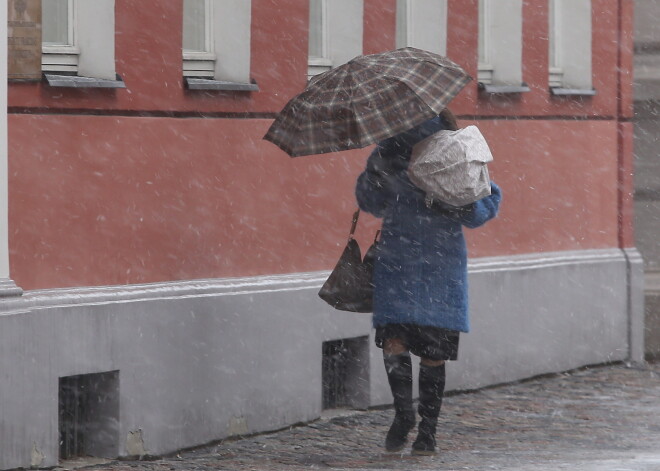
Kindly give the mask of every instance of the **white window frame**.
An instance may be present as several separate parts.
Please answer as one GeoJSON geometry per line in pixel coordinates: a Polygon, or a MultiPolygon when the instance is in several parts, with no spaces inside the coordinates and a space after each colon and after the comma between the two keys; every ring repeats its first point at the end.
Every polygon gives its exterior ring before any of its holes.
{"type": "Polygon", "coordinates": [[[574,94],[589,94],[593,91],[592,78],[592,11],[591,0],[549,0],[549,86],[553,91],[562,90],[567,94],[572,90],[574,94]]]}
{"type": "Polygon", "coordinates": [[[549,83],[550,87],[560,87],[563,82],[562,55],[561,39],[563,34],[562,11],[563,2],[557,2],[553,0],[549,0],[549,83]]]}
{"type": "Polygon", "coordinates": [[[364,4],[363,0],[322,0],[324,4],[323,9],[324,18],[322,22],[324,30],[322,33],[326,57],[320,58],[308,57],[308,79],[329,69],[343,64],[363,53],[363,30],[364,4]]]}
{"type": "Polygon", "coordinates": [[[251,0],[206,0],[205,31],[208,50],[203,52],[183,51],[183,77],[210,79],[226,83],[245,84],[250,84],[251,10],[251,0]]]}
{"type": "Polygon", "coordinates": [[[321,4],[321,29],[320,33],[321,47],[321,56],[313,56],[310,54],[308,58],[308,78],[326,71],[332,68],[332,59],[330,58],[328,45],[329,41],[328,16],[328,0],[320,0],[321,4]]]}
{"type": "Polygon", "coordinates": [[[205,46],[203,51],[197,51],[183,50],[183,75],[186,77],[193,77],[214,78],[215,72],[215,61],[213,29],[213,4],[211,0],[204,0],[205,11],[204,18],[205,27],[204,29],[205,35],[204,42],[205,46]]]}
{"type": "Polygon", "coordinates": [[[479,0],[478,23],[479,27],[478,38],[478,82],[486,84],[492,84],[493,68],[490,59],[489,53],[491,46],[490,30],[487,26],[490,22],[490,17],[491,3],[484,0],[479,0]]]}
{"type": "Polygon", "coordinates": [[[80,53],[79,49],[75,46],[76,42],[75,33],[75,15],[74,0],[67,0],[68,4],[67,12],[68,14],[68,39],[66,45],[42,45],[42,71],[47,72],[64,72],[77,74],[78,70],[78,57],[80,53]]]}
{"type": "Polygon", "coordinates": [[[479,0],[479,49],[478,80],[480,84],[505,86],[514,88],[523,86],[522,69],[522,0],[479,0]]]}
{"type": "Polygon", "coordinates": [[[42,70],[47,73],[80,75],[78,76],[115,81],[116,77],[115,64],[115,0],[69,0],[69,32],[70,44],[65,46],[42,46],[42,70]]]}
{"type": "Polygon", "coordinates": [[[397,15],[396,48],[413,47],[429,51],[445,57],[447,48],[447,0],[397,0],[397,15]],[[401,10],[405,11],[405,18],[399,18],[398,14],[401,10]]]}

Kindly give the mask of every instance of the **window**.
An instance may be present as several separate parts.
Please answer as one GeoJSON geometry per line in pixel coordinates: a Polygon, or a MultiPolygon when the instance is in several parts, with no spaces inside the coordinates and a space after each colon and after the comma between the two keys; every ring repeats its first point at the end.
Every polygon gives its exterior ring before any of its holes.
{"type": "Polygon", "coordinates": [[[328,27],[327,22],[328,18],[327,9],[327,0],[310,0],[309,53],[309,67],[308,76],[312,76],[330,69],[332,66],[332,61],[329,56],[328,51],[328,27]]]}
{"type": "Polygon", "coordinates": [[[73,0],[42,0],[42,16],[43,20],[42,33],[42,69],[45,71],[77,73],[79,50],[75,47],[73,21],[73,0]]]}
{"type": "Polygon", "coordinates": [[[478,52],[479,56],[478,73],[478,80],[482,89],[492,93],[516,93],[530,91],[522,79],[522,0],[479,0],[479,33],[478,52]]]}
{"type": "Polygon", "coordinates": [[[363,0],[310,0],[309,9],[310,16],[309,21],[309,45],[308,78],[347,62],[353,58],[362,54],[363,32],[363,0]]]}
{"type": "Polygon", "coordinates": [[[486,26],[488,22],[487,20],[489,17],[490,3],[484,0],[480,0],[479,3],[478,19],[479,25],[478,50],[478,81],[481,83],[490,84],[492,81],[493,67],[490,63],[489,51],[487,46],[489,45],[489,37],[490,31],[488,31],[486,26]]]}
{"type": "Polygon", "coordinates": [[[447,5],[447,0],[397,0],[396,25],[396,48],[411,46],[442,55],[446,55],[447,5]]]}
{"type": "Polygon", "coordinates": [[[553,93],[557,95],[593,95],[591,61],[591,33],[592,21],[590,0],[550,0],[549,7],[549,85],[553,93]]]}
{"type": "Polygon", "coordinates": [[[258,87],[250,79],[251,0],[183,0],[183,74],[190,89],[209,89],[255,91],[258,87]]]}
{"type": "Polygon", "coordinates": [[[184,76],[213,78],[215,74],[215,56],[213,52],[212,34],[212,26],[210,22],[212,15],[210,0],[184,0],[183,5],[184,11],[183,16],[184,20],[183,27],[183,42],[184,76]]]}
{"type": "Polygon", "coordinates": [[[115,4],[114,0],[42,0],[42,32],[43,36],[42,53],[42,69],[45,73],[50,84],[57,86],[123,86],[123,82],[116,78],[114,52],[115,37],[114,14],[115,4]],[[89,80],[75,80],[74,75],[89,80]]]}

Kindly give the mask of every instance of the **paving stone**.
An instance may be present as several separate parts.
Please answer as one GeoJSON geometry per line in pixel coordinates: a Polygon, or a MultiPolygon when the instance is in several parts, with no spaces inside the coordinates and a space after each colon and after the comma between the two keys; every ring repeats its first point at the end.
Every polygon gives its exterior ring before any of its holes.
{"type": "Polygon", "coordinates": [[[217,445],[185,452],[147,462],[116,462],[86,468],[95,471],[204,471],[208,470],[257,471],[342,470],[479,470],[536,471],[568,469],[581,471],[602,470],[660,471],[660,363],[651,363],[641,367],[630,368],[620,364],[584,369],[476,391],[449,395],[444,402],[437,435],[440,452],[436,457],[412,457],[409,448],[398,454],[386,454],[381,446],[393,415],[392,409],[360,411],[338,417],[326,417],[307,425],[238,440],[227,440],[217,445]]]}

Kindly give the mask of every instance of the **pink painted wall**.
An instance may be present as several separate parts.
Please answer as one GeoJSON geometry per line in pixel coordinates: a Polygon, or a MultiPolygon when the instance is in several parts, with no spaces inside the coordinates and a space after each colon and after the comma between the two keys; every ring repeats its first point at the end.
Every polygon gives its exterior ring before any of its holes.
{"type": "MultiPolygon", "coordinates": [[[[325,270],[334,262],[343,244],[354,208],[353,185],[369,150],[292,159],[261,138],[270,120],[185,119],[11,115],[10,120],[10,246],[11,275],[26,289],[66,286],[118,284],[325,270]]],[[[492,176],[504,187],[505,199],[500,218],[481,230],[468,231],[472,256],[501,255],[542,251],[613,247],[617,245],[617,125],[607,121],[519,121],[483,121],[478,124],[492,145],[496,160],[491,168],[492,176]]],[[[366,244],[377,226],[373,223],[359,227],[361,241],[366,244]]]]}
{"type": "MultiPolygon", "coordinates": [[[[330,269],[341,251],[355,206],[352,187],[370,149],[292,159],[262,138],[276,110],[304,87],[307,62],[307,2],[303,0],[253,0],[252,74],[262,90],[254,93],[191,92],[183,89],[180,56],[181,3],[159,0],[117,0],[117,69],[127,83],[128,89],[95,91],[55,89],[42,84],[11,84],[9,92],[9,220],[11,277],[25,289],[122,284],[311,271],[330,269]],[[163,117],[165,113],[215,113],[213,118],[163,117]]],[[[457,97],[451,108],[463,117],[463,124],[478,123],[493,148],[492,176],[505,190],[501,216],[484,228],[468,232],[471,257],[628,246],[632,244],[631,164],[630,93],[628,70],[631,52],[627,47],[631,0],[594,0],[594,82],[598,95],[585,99],[552,98],[547,89],[547,1],[524,0],[524,78],[533,90],[511,101],[481,96],[473,82],[457,97]]],[[[449,0],[448,54],[476,77],[477,0],[449,0]]],[[[393,47],[394,2],[365,1],[365,51],[376,52],[393,47]]],[[[365,246],[373,236],[378,222],[367,216],[357,235],[365,246]]]]}
{"type": "Polygon", "coordinates": [[[489,167],[491,177],[503,187],[504,201],[499,217],[483,228],[468,232],[471,247],[470,256],[480,256],[617,247],[617,128],[616,123],[605,121],[582,121],[500,120],[476,122],[491,146],[495,160],[489,167]]]}
{"type": "Polygon", "coordinates": [[[372,54],[394,49],[396,46],[396,39],[395,35],[396,25],[396,0],[364,0],[363,54],[372,54]]]}
{"type": "Polygon", "coordinates": [[[322,269],[333,259],[332,246],[341,242],[353,209],[352,186],[361,163],[358,156],[313,157],[293,160],[262,139],[270,120],[184,119],[12,115],[11,120],[10,161],[10,255],[12,275],[23,288],[136,283],[171,280],[250,275],[322,269]],[[339,220],[347,220],[340,228],[337,224],[339,220]]]}

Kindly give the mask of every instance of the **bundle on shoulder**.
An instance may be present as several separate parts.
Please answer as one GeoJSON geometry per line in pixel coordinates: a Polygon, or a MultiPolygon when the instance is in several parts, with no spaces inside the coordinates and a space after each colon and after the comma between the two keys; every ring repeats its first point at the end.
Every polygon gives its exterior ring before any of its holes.
{"type": "Polygon", "coordinates": [[[453,206],[464,206],[491,194],[490,182],[487,164],[494,159],[487,143],[479,129],[473,125],[454,131],[442,130],[435,133],[414,146],[407,175],[416,186],[425,191],[428,200],[437,200],[453,206]]]}

